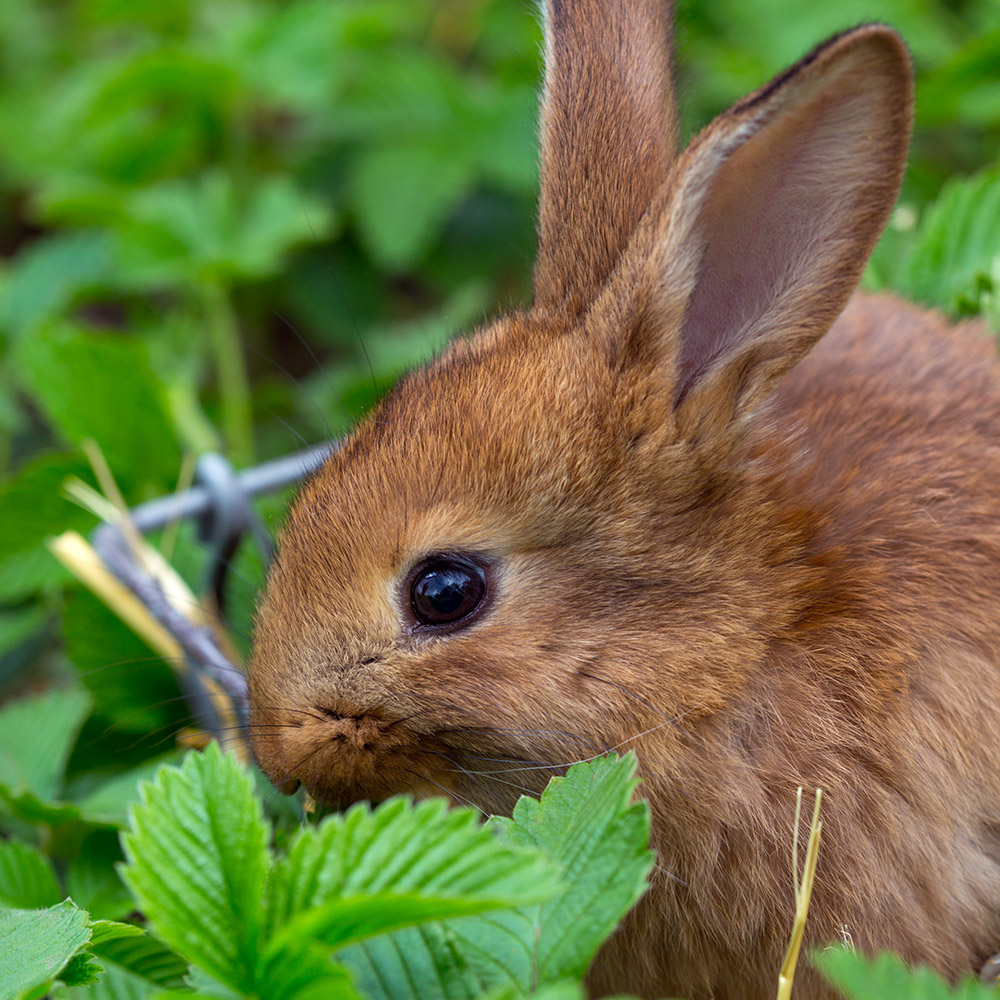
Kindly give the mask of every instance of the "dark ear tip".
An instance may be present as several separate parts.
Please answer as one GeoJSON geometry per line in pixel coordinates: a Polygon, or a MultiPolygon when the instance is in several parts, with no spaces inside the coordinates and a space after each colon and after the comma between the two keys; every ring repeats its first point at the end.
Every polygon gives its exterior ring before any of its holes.
{"type": "Polygon", "coordinates": [[[737,103],[730,113],[741,113],[769,103],[779,94],[793,92],[797,82],[806,80],[823,81],[831,71],[839,75],[841,71],[854,69],[863,81],[873,84],[880,78],[884,85],[879,88],[895,106],[898,125],[908,132],[908,121],[912,116],[913,92],[913,67],[908,48],[897,31],[886,24],[874,22],[848,29],[823,41],[796,63],[767,83],[760,90],[737,103]]]}
{"type": "Polygon", "coordinates": [[[817,54],[832,57],[848,50],[858,53],[866,50],[872,53],[873,57],[883,61],[885,69],[895,72],[909,80],[913,78],[913,66],[909,50],[900,34],[892,26],[879,22],[871,22],[848,30],[828,40],[816,50],[817,54]]]}
{"type": "Polygon", "coordinates": [[[901,36],[894,28],[882,23],[873,23],[860,26],[837,37],[838,48],[842,46],[859,61],[863,58],[865,75],[874,83],[878,77],[883,81],[883,93],[893,109],[898,128],[906,146],[912,124],[914,93],[914,72],[912,59],[909,50],[901,36]]]}

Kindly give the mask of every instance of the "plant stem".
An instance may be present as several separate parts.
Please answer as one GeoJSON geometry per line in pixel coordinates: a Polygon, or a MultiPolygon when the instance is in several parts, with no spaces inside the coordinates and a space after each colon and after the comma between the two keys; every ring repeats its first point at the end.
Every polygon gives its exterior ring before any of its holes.
{"type": "Polygon", "coordinates": [[[249,384],[240,340],[237,319],[229,291],[219,283],[209,280],[202,285],[202,299],[219,386],[224,434],[231,457],[236,465],[250,465],[254,459],[254,452],[249,384]]]}

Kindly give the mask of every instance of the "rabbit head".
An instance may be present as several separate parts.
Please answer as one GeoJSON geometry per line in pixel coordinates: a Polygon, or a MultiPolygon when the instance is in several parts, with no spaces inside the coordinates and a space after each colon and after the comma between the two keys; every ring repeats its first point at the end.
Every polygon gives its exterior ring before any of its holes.
{"type": "MultiPolygon", "coordinates": [[[[331,801],[442,787],[494,809],[517,790],[474,775],[487,757],[559,763],[628,743],[644,727],[717,709],[760,657],[765,637],[795,610],[784,580],[773,593],[764,575],[809,526],[774,523],[750,430],[766,417],[768,394],[832,324],[853,289],[899,189],[910,121],[910,70],[906,51],[892,30],[874,24],[838,36],[714,122],[676,157],[666,6],[648,3],[551,2],[547,9],[547,68],[542,120],[542,183],[535,304],[452,346],[440,359],[406,377],[306,486],[290,514],[259,612],[250,682],[256,754],[270,776],[285,786],[299,781],[331,801]],[[458,617],[421,618],[414,593],[428,578],[470,607],[458,617]]],[[[545,771],[519,781],[536,788],[545,771]]]]}

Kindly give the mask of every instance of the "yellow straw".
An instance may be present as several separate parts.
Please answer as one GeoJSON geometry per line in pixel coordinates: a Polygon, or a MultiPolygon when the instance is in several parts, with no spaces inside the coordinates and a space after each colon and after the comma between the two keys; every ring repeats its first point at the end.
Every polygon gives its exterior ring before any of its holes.
{"type": "Polygon", "coordinates": [[[803,873],[800,882],[798,870],[798,839],[803,789],[800,785],[797,792],[795,819],[793,833],[793,882],[795,889],[796,910],[792,933],[779,976],[777,1000],[790,1000],[792,985],[800,950],[815,876],[822,825],[819,818],[823,790],[817,788],[803,873]]]}

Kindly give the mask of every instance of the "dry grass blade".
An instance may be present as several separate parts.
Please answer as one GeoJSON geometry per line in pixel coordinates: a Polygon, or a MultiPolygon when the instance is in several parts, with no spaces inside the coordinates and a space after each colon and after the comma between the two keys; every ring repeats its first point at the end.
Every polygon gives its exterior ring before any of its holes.
{"type": "MultiPolygon", "coordinates": [[[[106,521],[116,524],[126,539],[135,561],[150,576],[154,578],[173,609],[194,625],[212,627],[213,617],[160,552],[151,546],[136,528],[100,449],[94,442],[85,442],[84,447],[104,494],[99,493],[80,481],[71,482],[66,489],[72,499],[106,521]]],[[[149,611],[143,603],[108,570],[97,551],[77,532],[66,532],[48,542],[49,549],[63,564],[182,676],[191,669],[181,644],[149,611]]],[[[240,732],[239,722],[230,697],[212,677],[204,676],[201,681],[226,731],[240,732]]],[[[244,737],[236,741],[235,749],[241,760],[249,761],[249,750],[244,737]]],[[[227,655],[236,663],[236,651],[227,645],[227,655]]]]}
{"type": "Polygon", "coordinates": [[[819,818],[823,790],[817,788],[803,872],[800,879],[798,869],[798,847],[802,797],[803,790],[800,785],[797,791],[792,854],[796,909],[792,933],[779,976],[777,1000],[789,1000],[803,936],[815,876],[822,825],[819,818]]]}

